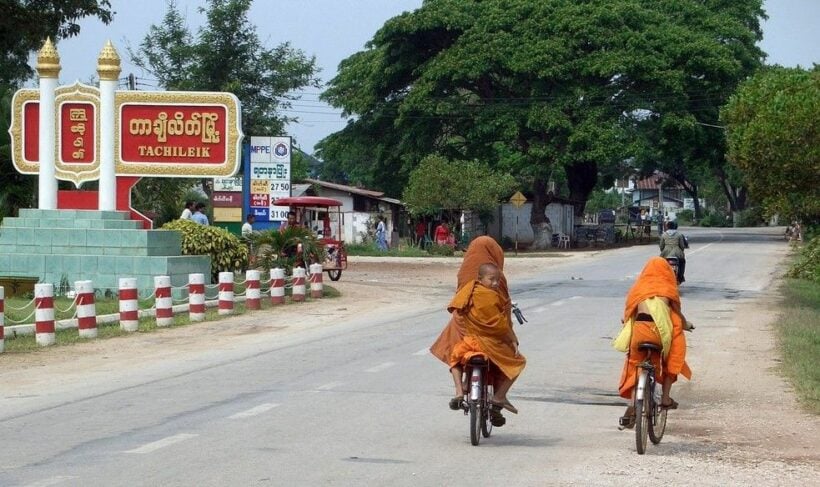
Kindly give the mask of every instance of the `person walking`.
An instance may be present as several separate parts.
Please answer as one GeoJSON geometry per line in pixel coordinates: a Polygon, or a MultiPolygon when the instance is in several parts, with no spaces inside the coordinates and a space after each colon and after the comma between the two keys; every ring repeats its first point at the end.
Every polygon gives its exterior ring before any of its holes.
{"type": "Polygon", "coordinates": [[[207,216],[204,214],[205,204],[200,202],[195,205],[195,211],[190,219],[197,223],[204,226],[208,226],[209,222],[207,216]]]}
{"type": "Polygon", "coordinates": [[[378,219],[379,220],[376,229],[376,240],[377,246],[380,251],[387,251],[388,249],[386,238],[386,230],[385,219],[383,216],[379,216],[378,219]]]}

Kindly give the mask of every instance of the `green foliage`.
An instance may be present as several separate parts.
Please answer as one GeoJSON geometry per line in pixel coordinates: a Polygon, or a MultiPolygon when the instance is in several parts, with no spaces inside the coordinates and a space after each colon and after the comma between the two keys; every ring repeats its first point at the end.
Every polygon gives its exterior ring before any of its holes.
{"type": "Polygon", "coordinates": [[[245,134],[283,134],[286,124],[297,120],[280,112],[291,107],[291,102],[300,98],[292,93],[307,86],[318,87],[316,60],[285,42],[271,49],[264,46],[248,16],[252,0],[208,0],[206,6],[198,9],[206,18],[205,25],[194,35],[188,31],[185,21],[174,2],[170,2],[161,25],[152,25],[136,52],[130,51],[132,62],[155,75],[163,87],[172,90],[224,91],[234,93],[242,103],[242,129],[245,134]]]}
{"type": "Polygon", "coordinates": [[[738,226],[743,227],[750,227],[759,226],[765,223],[765,220],[762,208],[758,206],[753,206],[739,212],[738,226]]]}
{"type": "Polygon", "coordinates": [[[412,173],[407,187],[404,192],[403,199],[412,215],[435,215],[444,210],[470,210],[478,212],[490,211],[498,205],[502,197],[510,195],[517,184],[512,176],[492,170],[487,164],[475,161],[451,161],[440,155],[432,155],[425,158],[412,173]]]}
{"type": "Polygon", "coordinates": [[[623,196],[616,192],[607,192],[599,189],[592,192],[584,210],[592,215],[603,209],[615,209],[620,208],[623,204],[623,196]]]}
{"type": "Polygon", "coordinates": [[[817,361],[820,356],[820,284],[816,281],[796,279],[787,281],[783,288],[785,298],[782,309],[782,315],[778,323],[781,349],[783,354],[783,367],[793,384],[801,403],[816,414],[820,414],[820,369],[817,365],[817,361]]]}
{"type": "Polygon", "coordinates": [[[209,255],[211,259],[211,277],[216,281],[219,272],[238,272],[246,267],[248,260],[248,250],[246,244],[228,231],[218,227],[201,225],[189,220],[174,220],[163,225],[161,229],[179,231],[182,236],[182,254],[187,255],[209,255]]]}
{"type": "Polygon", "coordinates": [[[721,115],[727,126],[728,156],[732,163],[741,170],[750,189],[761,201],[769,214],[777,213],[788,218],[816,218],[820,213],[820,134],[816,129],[817,115],[820,111],[820,65],[810,70],[775,67],[762,72],[745,82],[731,99],[721,115]]]}
{"type": "Polygon", "coordinates": [[[446,256],[453,256],[455,252],[454,247],[447,245],[443,245],[431,244],[428,249],[428,251],[431,255],[446,256]]]}
{"type": "Polygon", "coordinates": [[[815,236],[803,245],[797,258],[792,265],[787,274],[788,277],[810,280],[816,283],[820,284],[820,236],[815,236]]]}
{"type": "Polygon", "coordinates": [[[179,218],[186,200],[206,203],[206,209],[210,209],[208,203],[208,199],[199,192],[192,189],[199,180],[180,178],[142,178],[133,189],[133,207],[150,216],[154,221],[155,226],[160,227],[166,223],[179,218]]]}
{"type": "Polygon", "coordinates": [[[718,212],[709,212],[698,222],[700,226],[705,227],[723,227],[727,226],[727,222],[726,215],[721,214],[718,212]]]}
{"type": "Polygon", "coordinates": [[[382,257],[386,256],[397,257],[423,257],[431,255],[426,251],[414,246],[403,246],[399,248],[390,248],[386,251],[379,250],[373,243],[368,244],[354,244],[346,245],[347,254],[350,256],[377,256],[382,257]]]}
{"type": "Polygon", "coordinates": [[[693,210],[680,210],[676,212],[676,218],[679,225],[691,225],[694,220],[694,214],[693,210]]]}
{"type": "Polygon", "coordinates": [[[0,18],[0,85],[15,85],[30,78],[33,72],[29,64],[29,58],[32,52],[40,49],[47,36],[55,41],[75,36],[81,32],[80,21],[86,17],[96,17],[105,24],[109,24],[114,16],[109,0],[57,0],[43,1],[21,0],[3,0],[0,18]]]}
{"type": "Polygon", "coordinates": [[[760,65],[762,54],[755,44],[760,38],[761,0],[718,1],[686,0],[591,0],[580,2],[561,0],[444,0],[424,2],[419,9],[391,19],[377,32],[365,50],[346,58],[322,98],[355,117],[344,129],[324,139],[318,146],[326,176],[346,178],[399,195],[419,162],[432,153],[450,160],[476,160],[517,179],[533,196],[532,223],[542,222],[549,176],[564,172],[571,199],[585,202],[600,176],[617,175],[628,159],[640,167],[658,159],[687,169],[674,177],[689,180],[689,168],[722,165],[721,131],[701,125],[717,123],[717,109],[737,83],[760,65]]]}
{"type": "Polygon", "coordinates": [[[281,229],[272,229],[253,233],[249,238],[256,255],[255,265],[263,269],[284,268],[286,273],[291,273],[293,268],[298,265],[304,267],[316,262],[323,262],[325,255],[325,247],[310,230],[303,227],[294,225],[281,229]],[[301,252],[297,251],[301,248],[301,252]]]}

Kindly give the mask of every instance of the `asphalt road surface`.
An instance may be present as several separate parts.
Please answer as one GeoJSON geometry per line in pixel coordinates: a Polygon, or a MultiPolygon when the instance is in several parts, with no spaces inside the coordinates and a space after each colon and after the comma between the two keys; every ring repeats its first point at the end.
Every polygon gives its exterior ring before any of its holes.
{"type": "MultiPolygon", "coordinates": [[[[356,319],[284,336],[264,334],[229,351],[206,351],[88,376],[81,384],[57,376],[22,397],[0,384],[0,486],[35,486],[410,485],[623,485],[639,481],[677,485],[818,484],[817,461],[742,461],[727,455],[719,444],[688,434],[681,419],[709,405],[709,394],[699,388],[698,377],[711,355],[725,352],[714,344],[743,325],[736,317],[743,308],[753,306],[767,290],[788,248],[777,231],[729,230],[689,230],[691,246],[687,254],[687,281],[683,287],[684,313],[698,327],[689,338],[689,358],[696,380],[680,382],[672,392],[682,409],[670,412],[666,437],[643,456],[635,455],[633,432],[616,430],[625,403],[615,394],[623,358],[609,344],[618,329],[625,294],[655,247],[645,246],[608,251],[564,265],[533,270],[531,279],[511,281],[511,292],[530,322],[516,329],[529,364],[509,396],[520,411],[477,447],[470,446],[467,417],[446,407],[453,390],[447,369],[426,351],[448,319],[443,307],[450,294],[433,289],[425,306],[412,305],[384,314],[377,309],[356,319]]],[[[69,376],[73,363],[64,363],[69,376]]]]}

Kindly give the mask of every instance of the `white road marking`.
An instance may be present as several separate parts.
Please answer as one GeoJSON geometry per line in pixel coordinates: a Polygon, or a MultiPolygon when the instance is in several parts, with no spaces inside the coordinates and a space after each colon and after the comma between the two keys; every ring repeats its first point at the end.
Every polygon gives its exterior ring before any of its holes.
{"type": "Polygon", "coordinates": [[[418,356],[425,355],[430,352],[428,348],[425,348],[413,353],[413,355],[418,356]]]}
{"type": "Polygon", "coordinates": [[[47,487],[59,484],[59,483],[78,478],[75,476],[56,476],[50,478],[41,480],[27,485],[26,487],[47,487]]]}
{"type": "Polygon", "coordinates": [[[716,242],[712,242],[712,243],[707,244],[697,249],[686,253],[687,256],[694,254],[711,246],[716,242]]]}
{"type": "Polygon", "coordinates": [[[541,306],[530,311],[528,312],[538,313],[542,313],[546,311],[548,309],[545,307],[541,306]]]}
{"type": "Polygon", "coordinates": [[[564,303],[565,305],[565,300],[559,300],[549,304],[552,306],[562,306],[564,303]]]}
{"type": "Polygon", "coordinates": [[[340,386],[344,384],[344,382],[338,381],[334,381],[336,382],[331,382],[317,387],[317,390],[321,391],[325,391],[333,389],[340,386]]]}
{"type": "Polygon", "coordinates": [[[367,369],[366,368],[365,372],[374,373],[387,369],[395,365],[395,363],[393,362],[386,362],[367,369]]]}
{"type": "Polygon", "coordinates": [[[229,416],[229,419],[241,419],[250,417],[258,415],[263,413],[278,406],[280,404],[272,403],[265,403],[250,409],[229,416]]]}
{"type": "Polygon", "coordinates": [[[569,298],[567,299],[573,300],[582,299],[582,296],[581,296],[575,295],[577,296],[572,296],[569,298]]]}
{"type": "Polygon", "coordinates": [[[144,445],[135,449],[126,451],[125,453],[129,453],[146,454],[177,443],[199,436],[197,434],[181,433],[150,443],[144,445]]]}

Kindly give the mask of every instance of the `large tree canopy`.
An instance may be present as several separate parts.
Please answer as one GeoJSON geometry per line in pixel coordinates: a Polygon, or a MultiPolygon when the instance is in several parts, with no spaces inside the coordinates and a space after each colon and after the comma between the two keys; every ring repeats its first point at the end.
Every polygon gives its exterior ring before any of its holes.
{"type": "Polygon", "coordinates": [[[718,105],[730,94],[737,82],[757,67],[763,54],[753,45],[760,37],[761,0],[662,0],[651,2],[639,0],[426,0],[420,9],[389,20],[376,34],[365,50],[345,59],[323,98],[355,118],[343,129],[319,143],[320,155],[331,170],[398,195],[412,170],[425,155],[436,152],[453,159],[479,159],[512,174],[531,189],[534,203],[531,224],[543,222],[547,181],[553,172],[564,171],[571,198],[579,200],[578,212],[600,175],[610,174],[639,153],[681,164],[721,154],[720,148],[695,147],[712,143],[710,134],[702,131],[699,124],[716,122],[718,105]],[[636,135],[651,129],[655,135],[648,144],[636,135]]]}
{"type": "Polygon", "coordinates": [[[15,85],[29,78],[34,73],[28,63],[31,52],[40,48],[46,37],[58,40],[79,34],[80,30],[79,19],[90,16],[96,17],[107,24],[112,20],[114,13],[108,0],[3,0],[0,10],[0,85],[15,85]]]}
{"type": "Polygon", "coordinates": [[[769,68],[745,82],[731,99],[721,115],[727,126],[729,158],[743,173],[751,192],[762,200],[767,212],[815,220],[820,219],[820,133],[817,126],[817,118],[820,111],[820,65],[810,70],[795,68],[769,68]]]}
{"type": "Polygon", "coordinates": [[[259,38],[254,25],[250,21],[247,15],[253,0],[208,0],[207,6],[199,9],[206,17],[206,24],[193,35],[188,29],[174,1],[169,1],[166,14],[161,25],[152,25],[136,52],[131,52],[134,63],[153,73],[164,88],[171,90],[225,91],[234,93],[242,104],[242,125],[245,135],[279,135],[284,133],[285,123],[296,120],[287,117],[280,111],[290,107],[291,101],[297,98],[291,92],[307,86],[318,87],[316,60],[285,42],[273,48],[266,47],[259,38]]]}

